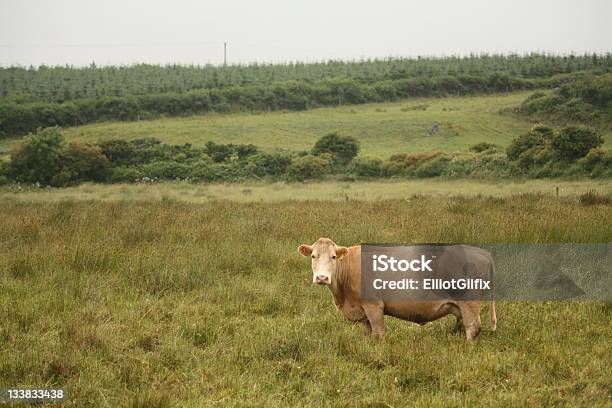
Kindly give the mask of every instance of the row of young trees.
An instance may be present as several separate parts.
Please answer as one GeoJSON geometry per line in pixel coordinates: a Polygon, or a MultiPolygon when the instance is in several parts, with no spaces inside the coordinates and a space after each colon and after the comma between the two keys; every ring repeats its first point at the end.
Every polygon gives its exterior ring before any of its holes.
{"type": "Polygon", "coordinates": [[[495,73],[485,76],[474,76],[466,75],[390,80],[368,83],[362,83],[349,79],[328,80],[315,83],[293,81],[271,85],[247,86],[236,86],[218,89],[206,89],[180,93],[152,94],[138,96],[93,98],[60,103],[37,102],[31,103],[0,103],[0,138],[25,134],[38,128],[57,126],[66,127],[81,125],[97,121],[112,120],[134,120],[162,116],[176,116],[197,114],[209,112],[289,110],[302,110],[314,107],[392,101],[409,97],[478,94],[557,86],[575,79],[575,74],[564,74],[542,79],[525,79],[504,74],[495,73]]]}
{"type": "Polygon", "coordinates": [[[529,79],[549,77],[558,74],[596,69],[609,71],[612,67],[612,58],[610,54],[561,55],[539,54],[517,55],[492,55],[482,54],[462,57],[424,58],[392,58],[357,61],[330,61],[317,63],[259,64],[220,66],[189,66],[173,65],[167,66],[145,65],[98,67],[93,64],[87,68],[41,66],[28,68],[18,67],[0,68],[0,99],[15,102],[48,102],[59,103],[78,99],[111,96],[121,97],[173,92],[180,93],[198,89],[217,89],[231,86],[266,85],[295,80],[314,83],[333,78],[351,79],[361,83],[371,83],[386,80],[417,78],[430,78],[467,75],[479,77],[505,72],[508,76],[529,79]]]}
{"type": "Polygon", "coordinates": [[[516,138],[506,151],[493,144],[483,143],[472,147],[470,152],[449,153],[445,152],[398,153],[385,160],[358,156],[360,146],[355,139],[334,133],[326,135],[317,141],[311,150],[297,153],[266,153],[251,145],[218,144],[211,141],[199,149],[190,145],[168,145],[152,138],[131,140],[110,140],[93,144],[67,143],[57,128],[48,128],[29,135],[12,150],[9,162],[0,162],[0,183],[20,182],[54,186],[66,186],[84,181],[105,182],[149,182],[161,180],[214,181],[237,181],[249,179],[293,180],[319,179],[331,176],[347,179],[360,178],[395,177],[417,178],[441,176],[490,178],[575,176],[612,177],[612,153],[599,149],[603,141],[597,133],[587,127],[571,126],[555,129],[542,125],[535,125],[531,131],[516,138]]]}

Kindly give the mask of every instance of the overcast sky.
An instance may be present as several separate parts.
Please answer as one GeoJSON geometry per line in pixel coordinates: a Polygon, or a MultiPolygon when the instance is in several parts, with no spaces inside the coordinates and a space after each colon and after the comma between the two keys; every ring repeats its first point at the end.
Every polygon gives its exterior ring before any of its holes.
{"type": "Polygon", "coordinates": [[[87,65],[93,61],[98,65],[143,62],[153,63],[218,64],[223,62],[223,42],[228,41],[228,63],[306,61],[398,56],[467,54],[484,52],[495,53],[543,51],[559,53],[612,51],[612,0],[308,0],[169,0],[0,0],[0,65],[60,64],[87,65]]]}

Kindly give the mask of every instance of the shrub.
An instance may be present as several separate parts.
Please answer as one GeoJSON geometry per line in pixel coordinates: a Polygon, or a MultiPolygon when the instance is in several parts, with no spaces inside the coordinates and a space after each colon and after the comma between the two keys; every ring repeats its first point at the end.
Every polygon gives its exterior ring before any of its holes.
{"type": "Polygon", "coordinates": [[[70,143],[62,156],[64,159],[65,172],[71,173],[72,177],[71,181],[95,181],[97,182],[106,181],[110,175],[110,162],[99,146],[83,144],[70,143]]]}
{"type": "Polygon", "coordinates": [[[313,155],[307,155],[302,157],[298,157],[293,160],[290,169],[290,175],[294,178],[298,180],[313,179],[317,179],[331,172],[333,159],[331,155],[327,154],[322,154],[317,156],[313,155]]]}
{"type": "Polygon", "coordinates": [[[532,95],[525,100],[518,109],[519,113],[545,118],[559,123],[578,122],[592,124],[598,124],[606,126],[612,118],[612,110],[609,109],[609,105],[612,100],[612,75],[608,74],[601,75],[586,75],[578,77],[574,77],[572,81],[565,81],[559,89],[548,95],[539,92],[532,95]]]}
{"type": "Polygon", "coordinates": [[[480,155],[478,159],[480,164],[474,170],[471,175],[475,177],[480,177],[489,178],[493,177],[504,178],[520,175],[521,172],[514,163],[511,163],[505,153],[498,153],[494,154],[490,154],[480,155]]]}
{"type": "Polygon", "coordinates": [[[213,160],[215,162],[219,163],[229,161],[234,155],[239,159],[243,159],[249,156],[256,154],[258,151],[257,147],[251,144],[246,145],[242,144],[237,145],[231,144],[220,144],[210,141],[205,144],[205,153],[209,155],[213,160]]]}
{"type": "Polygon", "coordinates": [[[603,139],[594,130],[581,126],[565,126],[555,134],[551,141],[551,147],[560,160],[574,161],[585,156],[592,149],[599,147],[603,144],[603,139]]]}
{"type": "Polygon", "coordinates": [[[470,176],[475,173],[478,168],[483,164],[480,159],[480,155],[472,153],[457,153],[450,158],[444,167],[442,175],[454,177],[461,176],[470,176]]]}
{"type": "Polygon", "coordinates": [[[512,141],[506,151],[508,158],[512,161],[516,161],[521,167],[526,169],[535,164],[542,164],[550,159],[550,144],[554,134],[554,130],[547,126],[540,124],[535,124],[528,133],[521,135],[512,141]]]}
{"type": "Polygon", "coordinates": [[[241,162],[226,162],[224,163],[213,163],[210,168],[211,173],[213,178],[211,180],[238,181],[244,179],[243,172],[243,167],[241,162]]]}
{"type": "Polygon", "coordinates": [[[190,175],[188,164],[171,161],[167,162],[163,161],[158,161],[141,166],[142,175],[151,179],[188,179],[190,175]]]}
{"type": "Polygon", "coordinates": [[[30,134],[23,139],[11,152],[10,172],[14,175],[16,180],[24,182],[39,183],[46,185],[51,185],[52,179],[58,174],[64,170],[64,152],[66,147],[64,139],[58,128],[47,128],[30,134]]]}
{"type": "Polygon", "coordinates": [[[607,164],[612,165],[612,156],[611,152],[600,149],[593,149],[586,155],[582,161],[583,166],[589,171],[592,171],[594,167],[598,165],[603,163],[607,164]]]}
{"type": "Polygon", "coordinates": [[[136,164],[136,150],[134,144],[124,140],[113,139],[113,140],[102,141],[97,144],[111,163],[116,166],[124,166],[136,164]]]}
{"type": "Polygon", "coordinates": [[[9,170],[9,163],[4,161],[0,158],[0,186],[8,183],[10,179],[9,170]]]}
{"type": "Polygon", "coordinates": [[[189,163],[189,167],[190,179],[196,181],[212,181],[216,180],[222,176],[217,171],[210,161],[210,159],[206,160],[200,160],[189,163]]]}
{"type": "Polygon", "coordinates": [[[349,171],[354,174],[358,176],[365,177],[380,177],[383,173],[383,161],[379,159],[375,158],[359,158],[352,161],[349,171]]]}
{"type": "Polygon", "coordinates": [[[143,172],[139,168],[133,167],[116,167],[112,169],[110,177],[110,181],[114,183],[121,183],[134,182],[138,180],[143,178],[143,172]]]}
{"type": "Polygon", "coordinates": [[[384,166],[384,174],[391,176],[415,176],[415,170],[422,164],[444,154],[441,152],[423,152],[421,153],[401,153],[392,155],[384,166]]]}
{"type": "Polygon", "coordinates": [[[552,113],[560,107],[564,103],[564,99],[562,97],[555,95],[547,95],[540,93],[536,93],[528,98],[520,105],[519,110],[520,113],[530,114],[539,113],[545,113],[549,114],[552,113]]]}
{"type": "Polygon", "coordinates": [[[341,136],[336,133],[330,133],[320,138],[315,144],[312,150],[312,154],[316,156],[326,153],[330,154],[335,165],[346,165],[355,157],[356,157],[359,151],[359,143],[352,137],[341,136]]]}
{"type": "Polygon", "coordinates": [[[579,162],[586,171],[589,172],[592,177],[612,177],[612,151],[606,151],[599,149],[593,149],[583,158],[579,162]]]}
{"type": "Polygon", "coordinates": [[[470,147],[469,149],[471,152],[478,153],[496,153],[499,147],[498,145],[486,142],[482,142],[477,144],[470,147]]]}
{"type": "Polygon", "coordinates": [[[440,155],[430,160],[426,161],[421,164],[416,168],[415,175],[422,178],[440,176],[444,174],[448,167],[448,165],[451,160],[448,156],[440,155]]]}
{"type": "Polygon", "coordinates": [[[206,153],[216,162],[222,162],[227,161],[231,157],[232,151],[231,146],[224,144],[218,144],[214,142],[210,141],[206,143],[206,153]]]}
{"type": "Polygon", "coordinates": [[[291,158],[286,155],[276,153],[274,154],[259,153],[248,157],[245,168],[246,175],[259,177],[270,176],[279,176],[285,174],[291,164],[291,158]]]}
{"type": "Polygon", "coordinates": [[[254,155],[258,153],[258,149],[255,145],[251,144],[238,144],[240,145],[235,145],[233,146],[235,154],[236,154],[239,159],[243,159],[250,156],[254,155]]]}

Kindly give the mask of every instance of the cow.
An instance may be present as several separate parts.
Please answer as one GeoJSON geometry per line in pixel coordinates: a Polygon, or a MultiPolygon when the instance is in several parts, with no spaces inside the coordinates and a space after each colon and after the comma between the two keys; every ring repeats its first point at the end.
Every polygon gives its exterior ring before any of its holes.
{"type": "MultiPolygon", "coordinates": [[[[352,322],[361,322],[365,335],[383,338],[385,333],[384,316],[386,315],[421,324],[433,321],[450,314],[456,316],[458,324],[462,324],[465,330],[467,341],[474,342],[477,338],[481,329],[481,300],[456,301],[445,299],[441,300],[405,301],[363,300],[361,286],[361,246],[344,247],[338,245],[328,238],[321,238],[312,245],[303,244],[298,247],[298,251],[302,256],[311,257],[314,284],[326,286],[331,290],[334,303],[343,316],[352,322]]],[[[489,306],[489,314],[492,332],[496,329],[497,320],[494,301],[490,301],[489,306]]],[[[476,251],[483,251],[478,248],[466,247],[476,251]]],[[[489,256],[482,259],[489,259],[492,267],[492,261],[489,256]]]]}

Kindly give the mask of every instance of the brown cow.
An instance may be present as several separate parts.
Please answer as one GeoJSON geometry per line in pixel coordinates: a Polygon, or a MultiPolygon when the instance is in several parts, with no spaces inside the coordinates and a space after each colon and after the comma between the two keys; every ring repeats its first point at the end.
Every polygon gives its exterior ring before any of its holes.
{"type": "MultiPolygon", "coordinates": [[[[480,315],[481,301],[455,301],[451,300],[427,301],[366,301],[362,299],[361,288],[361,246],[346,247],[338,246],[331,240],[326,238],[321,238],[312,245],[299,245],[298,252],[304,256],[310,256],[312,260],[313,280],[315,284],[328,286],[331,290],[334,302],[342,314],[350,321],[362,323],[365,335],[384,336],[384,315],[387,315],[421,324],[433,321],[450,314],[455,315],[459,323],[463,323],[468,341],[475,341],[481,329],[481,322],[480,315]]],[[[489,309],[492,330],[496,330],[496,315],[494,302],[490,302],[489,309]]]]}

